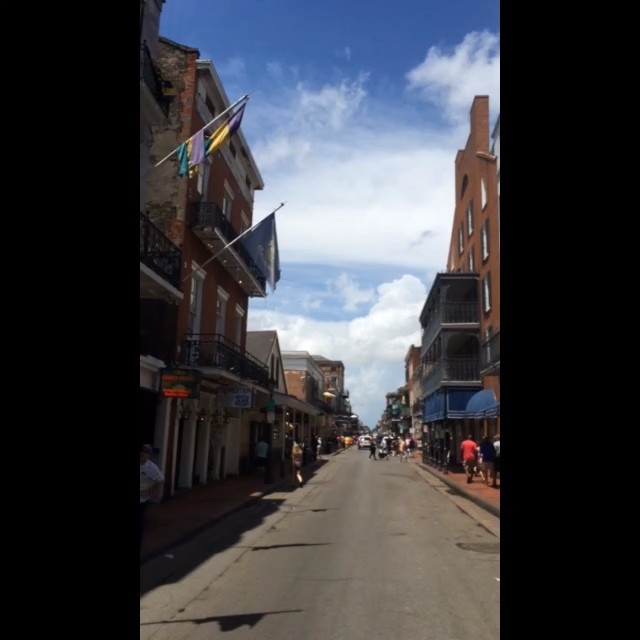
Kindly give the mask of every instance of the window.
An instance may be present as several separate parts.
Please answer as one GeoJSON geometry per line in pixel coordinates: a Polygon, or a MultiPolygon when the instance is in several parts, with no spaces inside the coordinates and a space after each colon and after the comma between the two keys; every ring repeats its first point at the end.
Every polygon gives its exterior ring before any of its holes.
{"type": "Polygon", "coordinates": [[[471,200],[467,206],[467,226],[468,236],[471,236],[473,232],[473,201],[471,200]]]}
{"type": "Polygon", "coordinates": [[[489,242],[489,220],[485,220],[485,223],[483,224],[481,237],[482,259],[484,262],[488,259],[490,251],[489,242]]]}
{"type": "Polygon", "coordinates": [[[471,246],[470,251],[468,257],[468,271],[472,273],[475,271],[475,267],[474,248],[472,247],[471,246]]]}
{"type": "Polygon", "coordinates": [[[460,196],[461,200],[464,195],[468,185],[469,180],[467,175],[465,175],[462,181],[461,192],[460,196]]]}
{"type": "Polygon", "coordinates": [[[218,292],[216,303],[216,326],[215,333],[223,336],[225,335],[226,315],[226,309],[229,296],[222,288],[218,287],[217,294],[218,292]]]}
{"type": "Polygon", "coordinates": [[[483,211],[486,208],[487,204],[487,192],[486,179],[483,177],[481,180],[481,206],[483,211]]]}
{"type": "Polygon", "coordinates": [[[223,200],[223,205],[222,209],[224,215],[229,221],[231,217],[231,210],[234,197],[233,191],[225,181],[225,194],[223,200]]]}
{"type": "Polygon", "coordinates": [[[244,211],[242,211],[241,214],[241,226],[240,233],[242,233],[246,231],[250,227],[248,218],[247,217],[244,211]]]}
{"type": "Polygon", "coordinates": [[[245,311],[238,305],[236,305],[236,316],[235,337],[235,341],[237,345],[242,345],[242,334],[245,311]]]}
{"type": "Polygon", "coordinates": [[[484,332],[485,344],[485,363],[491,363],[492,360],[491,355],[491,345],[490,340],[493,334],[493,330],[490,325],[484,332]]]}
{"type": "Polygon", "coordinates": [[[210,171],[210,166],[207,160],[199,165],[197,172],[197,191],[200,195],[203,202],[207,200],[210,171]]]}
{"type": "Polygon", "coordinates": [[[462,254],[464,249],[464,234],[463,223],[461,223],[459,228],[458,237],[458,250],[460,254],[462,254]]]}
{"type": "Polygon", "coordinates": [[[192,262],[192,273],[190,289],[189,312],[189,320],[188,325],[189,329],[189,333],[196,334],[200,332],[201,305],[202,289],[205,273],[196,262],[192,262]]]}
{"type": "Polygon", "coordinates": [[[234,143],[229,143],[229,148],[234,158],[235,158],[237,153],[234,145],[232,144],[234,143]]]}
{"type": "Polygon", "coordinates": [[[483,285],[482,292],[483,290],[483,308],[485,313],[488,313],[491,309],[491,283],[490,272],[484,276],[482,281],[483,285]]]}

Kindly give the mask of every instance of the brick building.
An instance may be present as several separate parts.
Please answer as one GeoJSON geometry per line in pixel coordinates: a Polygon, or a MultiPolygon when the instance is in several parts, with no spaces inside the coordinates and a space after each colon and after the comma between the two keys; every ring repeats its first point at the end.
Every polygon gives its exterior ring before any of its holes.
{"type": "MultiPolygon", "coordinates": [[[[266,297],[266,280],[240,240],[216,257],[219,252],[253,224],[254,192],[265,187],[241,127],[231,139],[200,166],[195,177],[179,178],[177,153],[157,168],[150,175],[146,208],[152,222],[181,248],[183,298],[177,309],[173,365],[192,372],[200,381],[199,392],[174,403],[167,455],[167,473],[169,493],[247,471],[251,445],[250,422],[264,418],[263,409],[275,384],[266,365],[246,350],[246,330],[249,297],[266,297]]],[[[169,123],[155,127],[151,163],[159,161],[231,105],[212,62],[200,59],[198,50],[160,37],[158,47],[158,65],[163,76],[172,82],[177,93],[169,111],[169,123]]],[[[209,131],[220,125],[220,120],[209,131]]]]}
{"type": "Polygon", "coordinates": [[[173,357],[178,304],[184,297],[180,280],[182,256],[181,249],[168,238],[153,222],[145,212],[145,204],[148,191],[148,180],[152,170],[150,155],[156,129],[170,126],[169,111],[174,92],[171,83],[163,77],[158,66],[159,28],[163,0],[141,0],[140,5],[140,260],[140,376],[138,426],[140,444],[151,444],[154,448],[154,459],[164,472],[166,461],[171,401],[159,395],[160,373],[173,357]]]}
{"type": "Polygon", "coordinates": [[[500,305],[499,183],[499,168],[494,153],[496,145],[499,153],[499,119],[494,132],[493,146],[490,133],[489,96],[475,96],[470,113],[470,133],[465,149],[458,151],[455,162],[456,203],[448,261],[448,272],[453,273],[477,274],[479,291],[478,296],[480,305],[479,324],[481,338],[480,371],[482,386],[486,392],[469,406],[471,411],[475,411],[478,418],[491,418],[482,430],[499,431],[498,415],[500,394],[499,357],[500,305]]]}

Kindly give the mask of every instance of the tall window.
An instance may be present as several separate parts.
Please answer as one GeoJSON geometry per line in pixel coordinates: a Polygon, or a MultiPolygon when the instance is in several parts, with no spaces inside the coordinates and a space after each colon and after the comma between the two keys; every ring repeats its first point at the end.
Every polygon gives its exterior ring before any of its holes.
{"type": "Polygon", "coordinates": [[[472,273],[475,271],[474,247],[470,247],[470,249],[468,257],[468,271],[472,273]]]}
{"type": "Polygon", "coordinates": [[[204,162],[198,167],[197,176],[197,191],[200,195],[203,202],[207,200],[209,182],[210,168],[208,160],[204,162]]]}
{"type": "Polygon", "coordinates": [[[242,334],[245,311],[238,305],[236,305],[236,314],[235,337],[235,341],[237,345],[242,345],[242,334]]]}
{"type": "Polygon", "coordinates": [[[471,200],[467,206],[467,228],[468,236],[471,236],[473,232],[473,201],[471,200]]]}
{"type": "Polygon", "coordinates": [[[487,191],[486,178],[482,177],[484,178],[481,178],[481,205],[483,211],[486,208],[487,204],[487,191]]]}
{"type": "Polygon", "coordinates": [[[491,281],[490,272],[484,276],[482,281],[483,285],[482,289],[483,293],[483,307],[485,314],[491,310],[491,281]]]}
{"type": "Polygon", "coordinates": [[[225,182],[225,192],[223,200],[223,208],[222,206],[223,213],[228,220],[232,219],[231,218],[231,210],[234,197],[233,191],[229,187],[225,182]]]}
{"type": "Polygon", "coordinates": [[[198,266],[196,263],[192,263],[192,271],[194,272],[191,278],[189,312],[189,332],[195,334],[200,333],[200,320],[201,308],[202,288],[204,276],[204,273],[200,271],[198,266]]]}
{"type": "Polygon", "coordinates": [[[489,220],[487,219],[484,223],[482,229],[481,238],[482,260],[485,261],[489,256],[490,251],[489,240],[489,220]]]}
{"type": "Polygon", "coordinates": [[[458,233],[458,248],[459,254],[462,254],[464,249],[464,236],[463,223],[461,222],[458,233]]]}
{"type": "Polygon", "coordinates": [[[215,333],[225,336],[227,302],[230,296],[222,288],[218,287],[216,305],[216,328],[215,333]]]}

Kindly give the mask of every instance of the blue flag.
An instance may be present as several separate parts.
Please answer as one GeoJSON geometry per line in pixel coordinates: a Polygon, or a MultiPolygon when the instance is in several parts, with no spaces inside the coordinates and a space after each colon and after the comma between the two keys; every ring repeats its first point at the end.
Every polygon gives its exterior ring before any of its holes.
{"type": "Polygon", "coordinates": [[[275,291],[276,285],[280,278],[280,271],[279,256],[275,218],[275,213],[272,213],[254,227],[241,241],[258,268],[269,284],[272,290],[275,291]]]}

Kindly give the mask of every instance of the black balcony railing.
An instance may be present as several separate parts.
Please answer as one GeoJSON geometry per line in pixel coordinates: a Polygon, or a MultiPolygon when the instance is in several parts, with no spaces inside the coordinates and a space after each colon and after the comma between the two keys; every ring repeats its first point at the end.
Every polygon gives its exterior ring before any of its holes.
{"type": "Polygon", "coordinates": [[[423,327],[422,345],[423,349],[427,348],[431,343],[440,330],[442,324],[464,324],[479,323],[480,315],[480,310],[477,302],[474,301],[470,302],[443,302],[433,309],[429,314],[423,327]]]}
{"type": "Polygon", "coordinates": [[[142,81],[146,84],[165,116],[168,116],[169,108],[169,102],[166,98],[163,91],[164,83],[160,74],[152,58],[149,50],[146,44],[142,42],[141,47],[140,77],[142,81]]]}
{"type": "MultiPolygon", "coordinates": [[[[190,222],[192,230],[198,230],[208,227],[216,228],[220,230],[228,242],[236,240],[240,234],[238,234],[220,208],[215,202],[192,202],[190,206],[190,222]]],[[[263,290],[266,288],[266,279],[261,272],[242,243],[242,238],[240,241],[233,244],[232,247],[238,254],[246,264],[248,269],[260,285],[263,290]]]]}
{"type": "Polygon", "coordinates": [[[479,322],[479,307],[477,302],[446,302],[443,307],[441,319],[441,323],[475,323],[479,322]]]}
{"type": "Polygon", "coordinates": [[[155,226],[146,215],[140,212],[140,261],[179,290],[181,289],[180,276],[181,257],[182,253],[180,249],[155,226]]]}
{"type": "Polygon", "coordinates": [[[449,357],[433,362],[428,362],[424,363],[424,369],[423,382],[439,374],[441,380],[452,381],[473,381],[480,380],[480,357],[463,357],[449,357]]]}
{"type": "Polygon", "coordinates": [[[181,354],[181,363],[192,366],[199,367],[209,366],[220,367],[244,379],[252,381],[267,388],[270,378],[268,368],[256,358],[236,344],[219,334],[186,334],[183,340],[181,354]]]}
{"type": "Polygon", "coordinates": [[[500,362],[500,332],[498,332],[485,341],[482,346],[482,366],[483,370],[494,366],[500,362]]]}

